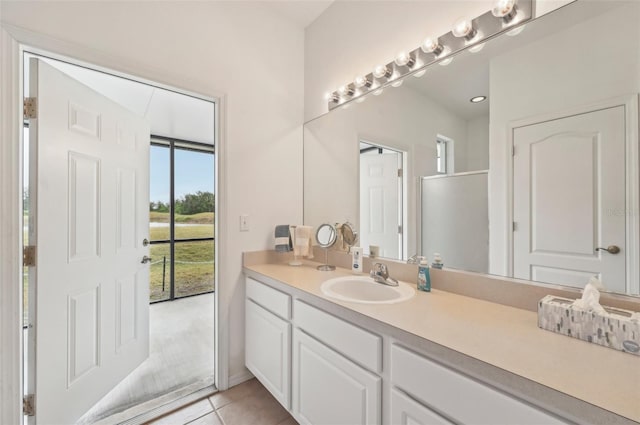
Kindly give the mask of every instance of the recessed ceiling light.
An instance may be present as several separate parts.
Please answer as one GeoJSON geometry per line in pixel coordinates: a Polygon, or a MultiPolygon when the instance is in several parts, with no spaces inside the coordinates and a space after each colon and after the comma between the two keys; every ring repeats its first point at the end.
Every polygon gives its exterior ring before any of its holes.
{"type": "Polygon", "coordinates": [[[479,103],[484,101],[488,98],[485,96],[476,96],[472,98],[471,97],[470,102],[475,103],[479,103]]]}

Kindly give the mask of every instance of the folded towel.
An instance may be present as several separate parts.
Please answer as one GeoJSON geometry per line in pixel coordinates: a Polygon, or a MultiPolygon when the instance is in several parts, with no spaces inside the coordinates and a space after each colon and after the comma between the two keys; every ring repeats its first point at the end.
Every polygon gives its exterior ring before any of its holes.
{"type": "Polygon", "coordinates": [[[298,226],[290,226],[290,233],[293,239],[293,250],[295,256],[307,256],[307,258],[312,259],[313,257],[312,240],[312,236],[313,226],[296,225],[298,226]]]}
{"type": "Polygon", "coordinates": [[[275,252],[288,252],[292,250],[292,244],[289,225],[277,225],[275,228],[274,239],[275,237],[275,252]]]}

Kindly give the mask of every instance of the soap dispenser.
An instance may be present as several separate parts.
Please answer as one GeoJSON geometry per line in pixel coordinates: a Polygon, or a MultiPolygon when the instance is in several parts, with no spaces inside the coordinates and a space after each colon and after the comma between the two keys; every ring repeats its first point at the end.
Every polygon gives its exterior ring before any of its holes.
{"type": "Polygon", "coordinates": [[[437,253],[434,253],[434,258],[431,267],[435,268],[436,269],[442,269],[443,267],[443,261],[440,253],[435,252],[437,253]]]}
{"type": "Polygon", "coordinates": [[[354,274],[358,274],[362,273],[362,256],[363,248],[361,247],[353,247],[351,248],[352,258],[352,271],[354,274]]]}
{"type": "Polygon", "coordinates": [[[430,292],[431,288],[430,273],[428,261],[426,258],[422,258],[419,264],[418,273],[418,278],[417,289],[421,291],[430,292]]]}

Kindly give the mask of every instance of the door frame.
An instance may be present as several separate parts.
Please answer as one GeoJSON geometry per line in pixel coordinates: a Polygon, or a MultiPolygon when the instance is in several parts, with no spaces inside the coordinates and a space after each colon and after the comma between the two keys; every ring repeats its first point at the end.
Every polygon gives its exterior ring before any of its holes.
{"type": "MultiPolygon", "coordinates": [[[[216,113],[214,117],[216,153],[216,171],[215,188],[218,206],[215,217],[216,241],[221,246],[225,246],[228,239],[227,225],[226,108],[227,101],[224,93],[213,92],[205,87],[196,87],[192,90],[180,88],[164,83],[159,71],[84,47],[3,23],[0,26],[0,57],[1,61],[0,98],[0,154],[0,259],[0,344],[2,351],[0,358],[0,423],[22,424],[23,420],[22,408],[23,388],[23,358],[22,255],[23,247],[22,234],[23,220],[22,212],[23,158],[22,112],[23,86],[23,53],[26,51],[103,72],[210,101],[216,104],[216,113]]],[[[222,391],[229,387],[229,326],[217,319],[228,316],[230,303],[221,286],[217,284],[215,293],[214,380],[216,387],[222,391]]],[[[224,281],[226,273],[227,254],[220,249],[215,249],[215,279],[217,283],[224,281]]]]}
{"type": "Polygon", "coordinates": [[[513,158],[514,142],[514,133],[517,128],[596,111],[621,106],[625,107],[625,146],[626,234],[632,237],[626,237],[625,249],[626,259],[626,283],[627,293],[640,293],[640,158],[640,151],[638,147],[639,127],[638,115],[639,109],[639,94],[629,94],[557,111],[533,116],[509,122],[507,128],[507,153],[506,181],[507,189],[506,194],[507,216],[504,225],[506,237],[505,242],[507,249],[507,275],[512,278],[514,267],[513,225],[514,213],[514,162],[513,158]]]}

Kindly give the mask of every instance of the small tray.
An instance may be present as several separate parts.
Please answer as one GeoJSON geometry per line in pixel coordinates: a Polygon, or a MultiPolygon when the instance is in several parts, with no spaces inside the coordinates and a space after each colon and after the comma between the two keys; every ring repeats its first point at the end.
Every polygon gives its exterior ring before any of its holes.
{"type": "Polygon", "coordinates": [[[543,329],[632,354],[640,356],[640,313],[622,309],[612,308],[604,306],[606,314],[601,314],[581,309],[573,305],[574,300],[566,298],[549,295],[543,298],[538,304],[538,326],[543,329]]]}

